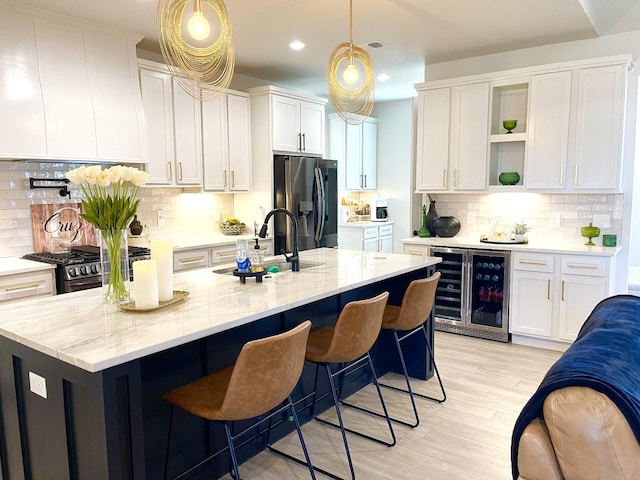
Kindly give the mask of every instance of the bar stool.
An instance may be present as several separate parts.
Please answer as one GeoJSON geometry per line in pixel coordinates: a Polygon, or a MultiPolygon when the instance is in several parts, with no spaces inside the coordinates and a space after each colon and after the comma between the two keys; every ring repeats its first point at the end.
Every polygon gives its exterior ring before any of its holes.
{"type": "Polygon", "coordinates": [[[223,425],[228,445],[224,448],[206,458],[173,479],[181,479],[192,473],[221,453],[229,451],[231,464],[229,468],[231,474],[236,480],[240,480],[234,441],[248,431],[286,410],[290,410],[311,477],[315,480],[315,475],[302,434],[295,409],[290,395],[300,378],[304,362],[306,344],[311,326],[311,321],[306,321],[289,331],[269,337],[250,341],[243,346],[235,364],[162,394],[163,399],[171,404],[171,411],[165,458],[164,476],[166,480],[172,426],[175,406],[204,419],[223,425]],[[234,435],[229,426],[234,421],[251,419],[269,413],[261,418],[253,425],[234,435]]]}
{"type": "Polygon", "coordinates": [[[419,418],[415,402],[414,396],[436,401],[440,404],[446,400],[446,393],[435,361],[433,349],[427,331],[427,322],[430,317],[434,304],[437,285],[441,275],[439,271],[427,278],[412,281],[404,294],[401,306],[387,305],[383,316],[382,329],[392,331],[399,356],[407,388],[405,389],[382,383],[379,385],[409,394],[414,414],[415,422],[411,423],[397,419],[393,421],[415,428],[419,423],[419,418]],[[438,381],[442,396],[437,398],[417,393],[412,390],[404,356],[401,346],[401,342],[418,332],[422,332],[425,338],[428,351],[438,381]]]}
{"type": "MultiPolygon", "coordinates": [[[[341,432],[351,476],[355,480],[355,474],[347,439],[346,431],[388,446],[396,445],[396,437],[379,386],[369,351],[379,335],[384,311],[389,294],[385,292],[373,298],[349,302],[342,310],[334,327],[326,327],[312,330],[307,343],[306,360],[316,365],[314,392],[295,402],[300,403],[312,398],[311,404],[302,408],[310,408],[315,419],[323,423],[339,428],[341,432]],[[337,390],[334,379],[337,375],[341,378],[340,386],[345,375],[358,369],[363,365],[368,365],[385,415],[392,440],[390,442],[344,427],[340,407],[341,388],[337,390]],[[316,403],[329,395],[332,395],[338,422],[338,425],[314,415],[316,403]],[[326,369],[331,391],[316,399],[318,375],[320,365],[326,369]],[[339,364],[335,371],[331,364],[339,364]]],[[[341,480],[339,476],[315,466],[314,469],[332,478],[341,480]]],[[[283,452],[275,451],[295,460],[283,452]]]]}

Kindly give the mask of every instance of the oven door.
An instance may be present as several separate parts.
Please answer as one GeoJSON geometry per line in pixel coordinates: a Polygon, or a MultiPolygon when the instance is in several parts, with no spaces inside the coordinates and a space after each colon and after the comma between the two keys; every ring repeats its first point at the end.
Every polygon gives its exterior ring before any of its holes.
{"type": "Polygon", "coordinates": [[[58,293],[68,293],[101,287],[102,285],[102,276],[98,276],[94,277],[90,277],[76,280],[65,280],[62,285],[62,291],[58,293]]]}

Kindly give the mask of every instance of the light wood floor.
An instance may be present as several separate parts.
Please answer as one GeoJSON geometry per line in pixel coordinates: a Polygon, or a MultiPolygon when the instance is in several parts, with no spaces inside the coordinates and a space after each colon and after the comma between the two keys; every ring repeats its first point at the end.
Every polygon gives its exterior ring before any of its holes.
{"type": "MultiPolygon", "coordinates": [[[[537,387],[547,370],[562,353],[440,332],[436,332],[436,359],[448,396],[444,404],[417,399],[421,423],[416,429],[393,424],[398,443],[391,448],[351,435],[348,439],[358,479],[367,480],[397,479],[464,480],[510,480],[510,442],[513,425],[521,409],[537,387]]],[[[312,462],[348,479],[348,470],[339,430],[312,421],[302,427],[312,462]]],[[[239,467],[244,479],[289,480],[310,478],[306,468],[268,452],[263,452],[239,467]]],[[[388,436],[384,422],[344,407],[345,425],[388,436]]],[[[391,415],[406,418],[410,408],[406,396],[384,388],[383,394],[391,415]]],[[[374,387],[369,387],[350,398],[355,403],[377,406],[374,387]]],[[[298,456],[302,456],[297,438],[293,433],[278,443],[278,447],[298,456]]],[[[427,382],[413,382],[414,389],[432,395],[437,392],[437,381],[433,379],[427,382]]],[[[389,374],[383,379],[387,382],[399,381],[401,377],[389,374]]],[[[319,480],[327,477],[317,474],[319,480]]]]}

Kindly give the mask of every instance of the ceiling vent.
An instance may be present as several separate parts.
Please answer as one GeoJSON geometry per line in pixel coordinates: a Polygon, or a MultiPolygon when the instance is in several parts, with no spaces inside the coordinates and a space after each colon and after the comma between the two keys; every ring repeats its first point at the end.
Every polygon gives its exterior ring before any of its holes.
{"type": "Polygon", "coordinates": [[[365,46],[374,49],[378,49],[388,46],[382,42],[378,41],[372,41],[366,43],[365,46]]]}

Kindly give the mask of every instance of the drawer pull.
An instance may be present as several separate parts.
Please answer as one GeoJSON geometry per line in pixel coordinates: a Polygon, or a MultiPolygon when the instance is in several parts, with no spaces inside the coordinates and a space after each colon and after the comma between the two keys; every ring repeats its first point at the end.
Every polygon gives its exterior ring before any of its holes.
{"type": "Polygon", "coordinates": [[[519,263],[525,265],[547,266],[547,263],[542,261],[522,260],[520,260],[519,263]]]}
{"type": "Polygon", "coordinates": [[[412,256],[417,256],[422,257],[422,252],[418,251],[409,251],[408,254],[412,256]]]}
{"type": "Polygon", "coordinates": [[[178,261],[182,264],[190,264],[197,263],[201,262],[205,260],[203,257],[193,257],[191,258],[181,259],[178,261]]]}
{"type": "Polygon", "coordinates": [[[569,263],[568,262],[567,267],[572,268],[585,269],[589,269],[598,270],[599,266],[598,265],[588,264],[581,264],[569,263]]]}
{"type": "Polygon", "coordinates": [[[235,256],[235,252],[219,252],[221,253],[216,253],[216,256],[219,257],[226,257],[235,256]]]}
{"type": "Polygon", "coordinates": [[[31,289],[39,287],[43,283],[39,282],[31,282],[33,283],[28,283],[10,286],[8,286],[4,288],[6,292],[13,291],[31,289]]]}

